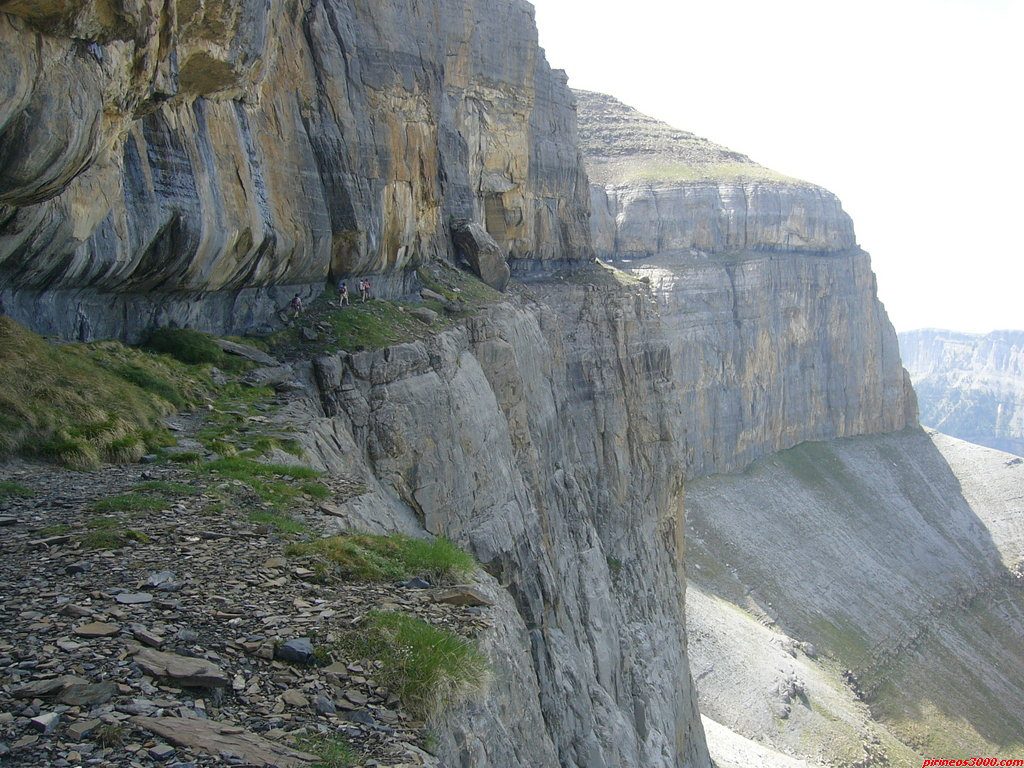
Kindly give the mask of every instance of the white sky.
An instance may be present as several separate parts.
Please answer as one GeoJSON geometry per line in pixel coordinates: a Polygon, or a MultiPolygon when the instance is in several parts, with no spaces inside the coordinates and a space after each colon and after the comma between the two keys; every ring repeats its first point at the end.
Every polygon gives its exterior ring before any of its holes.
{"type": "Polygon", "coordinates": [[[837,193],[856,223],[859,243],[872,254],[881,296],[898,331],[928,326],[975,331],[1024,327],[1024,248],[1019,230],[1024,226],[1024,161],[1024,0],[654,0],[535,0],[541,41],[553,66],[568,70],[571,86],[609,93],[646,113],[730,147],[775,170],[817,183],[837,193]]]}

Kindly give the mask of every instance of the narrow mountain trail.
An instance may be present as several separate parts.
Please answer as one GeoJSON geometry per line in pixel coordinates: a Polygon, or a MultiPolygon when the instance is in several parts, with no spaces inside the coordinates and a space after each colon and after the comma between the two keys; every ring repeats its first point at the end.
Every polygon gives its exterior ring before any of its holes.
{"type": "MultiPolygon", "coordinates": [[[[204,474],[193,465],[165,461],[76,472],[52,466],[16,462],[0,467],[0,604],[4,618],[0,631],[0,757],[10,766],[278,765],[433,765],[425,723],[405,710],[397,695],[374,680],[381,663],[372,658],[347,658],[330,651],[335,634],[359,625],[372,610],[399,611],[471,638],[490,625],[484,608],[443,603],[444,596],[427,584],[349,583],[323,578],[312,561],[285,554],[297,536],[319,537],[326,519],[315,498],[297,494],[284,517],[239,480],[204,474]],[[339,736],[354,750],[336,746],[339,736]]],[[[189,445],[204,419],[174,417],[180,444],[189,445]]],[[[349,482],[326,479],[332,498],[359,492],[349,482]]]]}

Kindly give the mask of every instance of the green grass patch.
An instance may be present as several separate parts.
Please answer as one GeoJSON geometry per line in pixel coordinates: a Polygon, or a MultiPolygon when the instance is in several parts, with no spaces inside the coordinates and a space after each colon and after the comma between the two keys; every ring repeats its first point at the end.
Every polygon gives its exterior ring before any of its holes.
{"type": "Polygon", "coordinates": [[[382,661],[383,667],[375,673],[375,679],[402,700],[404,706],[414,715],[426,719],[440,715],[450,707],[482,692],[488,681],[489,669],[486,659],[473,643],[447,630],[437,628],[419,619],[401,613],[376,612],[369,614],[363,626],[342,634],[334,647],[351,660],[382,661]]]}
{"type": "Polygon", "coordinates": [[[102,527],[90,531],[81,538],[82,548],[94,550],[113,550],[122,548],[131,542],[142,543],[147,543],[151,540],[146,534],[130,529],[119,529],[102,527]]]}
{"type": "Polygon", "coordinates": [[[139,493],[128,493],[94,501],[89,506],[90,511],[99,513],[116,512],[132,512],[155,511],[166,509],[168,505],[165,499],[139,493]]]}
{"type": "Polygon", "coordinates": [[[452,583],[469,577],[477,567],[474,558],[446,539],[422,540],[403,535],[381,536],[365,534],[347,534],[294,545],[288,548],[288,555],[302,557],[310,556],[333,569],[338,577],[345,580],[374,581],[398,581],[420,576],[428,578],[432,583],[452,583]]]}
{"type": "Polygon", "coordinates": [[[0,391],[0,456],[19,454],[48,460],[78,469],[92,469],[104,462],[136,461],[145,451],[168,441],[161,419],[174,411],[177,403],[193,401],[205,392],[201,374],[173,361],[167,361],[113,342],[94,344],[52,344],[9,319],[0,317],[0,379],[6,384],[0,391]]]}
{"type": "Polygon", "coordinates": [[[0,498],[29,498],[34,496],[35,492],[31,489],[19,483],[10,481],[0,481],[0,498]]]}
{"type": "Polygon", "coordinates": [[[250,458],[240,457],[231,457],[208,462],[201,467],[202,471],[218,474],[222,476],[247,482],[260,478],[275,477],[285,477],[295,479],[313,479],[322,475],[318,471],[305,466],[262,463],[250,458]]]}
{"type": "Polygon", "coordinates": [[[44,527],[38,530],[37,534],[43,537],[47,537],[64,535],[69,533],[73,530],[71,526],[66,524],[56,524],[44,527]]]}
{"type": "Polygon", "coordinates": [[[305,533],[308,529],[306,525],[285,514],[267,511],[257,511],[249,514],[248,518],[251,522],[273,528],[284,534],[295,535],[305,533]]]}
{"type": "Polygon", "coordinates": [[[164,328],[153,332],[142,346],[148,350],[172,357],[180,362],[192,365],[213,365],[228,371],[242,371],[250,366],[243,358],[226,354],[217,346],[212,336],[195,330],[164,328]]]}
{"type": "Polygon", "coordinates": [[[341,737],[323,736],[308,736],[299,739],[295,744],[296,748],[307,753],[315,755],[321,760],[314,764],[310,768],[351,768],[360,764],[362,759],[360,753],[341,737]]]}

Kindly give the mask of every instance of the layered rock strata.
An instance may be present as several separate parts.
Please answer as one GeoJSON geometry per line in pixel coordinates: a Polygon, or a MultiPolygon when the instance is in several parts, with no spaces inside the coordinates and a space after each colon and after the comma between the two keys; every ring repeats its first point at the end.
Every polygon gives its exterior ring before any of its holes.
{"type": "Polygon", "coordinates": [[[930,329],[902,333],[899,338],[902,354],[920,400],[922,423],[961,439],[1024,456],[1024,331],[1001,331],[980,335],[930,329]]]}
{"type": "Polygon", "coordinates": [[[804,441],[899,430],[916,422],[916,401],[901,364],[896,336],[878,296],[869,256],[857,247],[852,223],[833,194],[809,184],[780,176],[741,155],[648,117],[606,95],[578,91],[581,142],[594,196],[592,231],[597,252],[650,283],[660,304],[682,403],[683,423],[679,433],[689,477],[736,470],[766,454],[804,441]]]}
{"type": "Polygon", "coordinates": [[[0,297],[4,311],[38,330],[61,335],[130,335],[147,324],[181,322],[221,331],[251,330],[298,287],[320,285],[328,276],[402,273],[431,257],[451,258],[450,221],[455,218],[479,222],[513,260],[588,257],[588,192],[577,149],[575,115],[563,73],[550,70],[538,45],[532,6],[522,0],[437,0],[416,4],[294,0],[182,3],[128,0],[115,9],[97,0],[61,0],[41,4],[7,0],[0,6],[0,238],[0,297]]]}

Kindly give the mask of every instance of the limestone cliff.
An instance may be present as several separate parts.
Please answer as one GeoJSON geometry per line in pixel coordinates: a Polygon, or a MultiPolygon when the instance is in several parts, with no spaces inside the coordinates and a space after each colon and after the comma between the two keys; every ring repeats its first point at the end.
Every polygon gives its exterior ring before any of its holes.
{"type": "Polygon", "coordinates": [[[502,621],[485,643],[495,667],[491,695],[451,716],[438,730],[451,766],[708,767],[709,763],[689,675],[683,620],[682,462],[676,432],[680,416],[670,354],[660,331],[654,302],[638,287],[571,285],[531,287],[531,291],[433,339],[374,352],[320,357],[312,364],[310,414],[300,433],[324,469],[362,481],[371,491],[338,510],[344,521],[362,528],[423,530],[450,537],[473,552],[493,578],[502,621]]]}
{"type": "Polygon", "coordinates": [[[921,330],[899,334],[901,352],[920,400],[922,423],[964,440],[1024,456],[1024,332],[1002,331],[981,335],[935,330],[921,330]]]}
{"type": "Polygon", "coordinates": [[[768,453],[806,441],[898,430],[917,421],[914,394],[902,368],[896,335],[878,298],[869,256],[857,247],[852,223],[832,193],[760,167],[744,156],[649,118],[608,96],[578,91],[581,141],[594,195],[592,230],[597,252],[650,283],[660,304],[682,402],[681,438],[689,477],[735,470],[768,453]]]}
{"type": "Polygon", "coordinates": [[[5,312],[41,331],[67,336],[136,336],[154,322],[191,323],[211,330],[240,331],[255,328],[291,295],[292,285],[311,293],[331,275],[377,273],[379,291],[402,292],[404,271],[432,257],[453,258],[450,229],[453,219],[479,221],[512,259],[571,259],[589,256],[588,193],[575,139],[575,115],[564,74],[550,70],[538,45],[532,6],[523,0],[433,0],[423,3],[350,3],[339,0],[195,1],[3,0],[0,6],[0,301],[5,312]]]}

